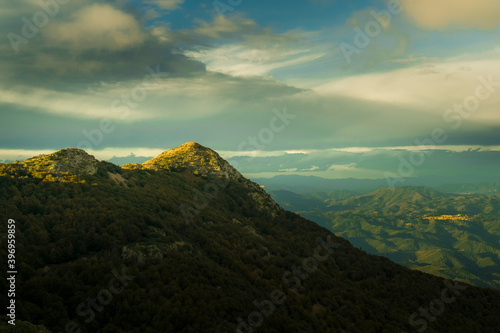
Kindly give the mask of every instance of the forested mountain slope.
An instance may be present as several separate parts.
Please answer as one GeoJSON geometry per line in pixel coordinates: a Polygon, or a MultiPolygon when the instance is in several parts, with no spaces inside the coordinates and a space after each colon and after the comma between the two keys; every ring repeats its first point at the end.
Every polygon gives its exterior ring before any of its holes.
{"type": "MultiPolygon", "coordinates": [[[[368,332],[411,332],[424,329],[428,332],[495,332],[499,326],[500,292],[449,281],[400,266],[383,257],[370,255],[315,223],[282,209],[260,187],[241,176],[214,152],[203,146],[189,144],[181,148],[182,155],[168,153],[153,162],[121,167],[97,160],[82,151],[71,149],[21,162],[0,165],[0,211],[3,218],[16,220],[17,291],[17,319],[44,326],[53,332],[220,332],[368,332]]],[[[6,241],[3,237],[0,256],[6,258],[6,241]]],[[[2,289],[7,290],[7,279],[2,279],[2,289]]],[[[2,304],[6,304],[6,293],[1,293],[2,304]]]]}

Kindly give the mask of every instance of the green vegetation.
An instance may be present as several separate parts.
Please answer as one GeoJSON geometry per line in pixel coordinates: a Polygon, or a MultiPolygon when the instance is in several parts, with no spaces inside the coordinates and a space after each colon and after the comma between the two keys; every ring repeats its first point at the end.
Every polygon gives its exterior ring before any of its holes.
{"type": "MultiPolygon", "coordinates": [[[[256,308],[253,302],[266,300],[274,289],[282,290],[286,298],[258,328],[258,332],[388,332],[415,331],[408,321],[411,314],[440,296],[445,286],[442,278],[407,269],[379,256],[370,255],[322,227],[295,214],[261,203],[269,199],[261,189],[247,180],[230,180],[188,224],[179,211],[180,204],[192,205],[195,193],[202,193],[212,179],[194,175],[192,168],[174,172],[159,168],[154,170],[141,166],[122,168],[98,161],[95,173],[77,173],[78,181],[65,183],[62,179],[47,181],[46,177],[35,177],[29,170],[0,164],[0,214],[16,221],[17,289],[17,319],[43,326],[54,332],[63,332],[66,324],[73,319],[84,332],[235,332],[239,317],[246,319],[256,308]],[[134,279],[87,323],[77,312],[78,306],[108,286],[114,271],[123,269],[134,279]],[[295,288],[282,278],[284,273],[314,254],[319,239],[330,237],[340,246],[295,288]]],[[[499,326],[500,292],[468,286],[428,328],[426,332],[494,332],[499,326]]],[[[6,258],[6,244],[3,238],[0,256],[6,258]]],[[[0,295],[1,303],[6,305],[6,294],[0,295]]],[[[2,278],[2,290],[6,290],[6,280],[2,278]]],[[[17,327],[14,332],[31,332],[17,327]]],[[[490,265],[486,258],[482,265],[490,265]]]]}
{"type": "MultiPolygon", "coordinates": [[[[500,200],[500,196],[466,195],[448,195],[423,187],[408,187],[395,189],[380,189],[371,193],[346,199],[328,198],[311,202],[318,195],[301,196],[297,195],[293,204],[289,204],[288,208],[329,228],[337,235],[348,239],[356,246],[360,247],[370,253],[383,255],[407,267],[485,287],[500,288],[500,200]],[[304,209],[304,202],[308,203],[308,209],[304,209]]],[[[289,202],[290,195],[284,196],[280,193],[272,192],[278,203],[289,202]]]]}
{"type": "Polygon", "coordinates": [[[142,167],[149,169],[160,169],[177,172],[187,170],[191,170],[197,175],[204,177],[208,177],[208,174],[229,175],[237,178],[242,177],[240,173],[233,168],[214,151],[195,142],[190,142],[173,149],[168,150],[156,157],[143,163],[142,167]]]}
{"type": "Polygon", "coordinates": [[[37,326],[27,322],[21,321],[16,320],[16,324],[15,326],[7,324],[6,320],[2,320],[0,323],[0,332],[5,333],[16,333],[20,332],[25,333],[49,333],[51,332],[44,327],[40,325],[37,326]]]}

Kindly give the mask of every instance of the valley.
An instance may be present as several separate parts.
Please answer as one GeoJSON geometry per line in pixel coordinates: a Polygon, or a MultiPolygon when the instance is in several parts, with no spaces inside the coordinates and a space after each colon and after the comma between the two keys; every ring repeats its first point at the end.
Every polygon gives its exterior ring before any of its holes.
{"type": "Polygon", "coordinates": [[[371,193],[343,198],[338,198],[339,192],[315,193],[298,195],[285,191],[271,191],[272,196],[283,206],[304,216],[331,230],[336,234],[349,240],[355,245],[373,254],[383,255],[407,267],[425,272],[463,281],[485,287],[500,288],[500,200],[500,196],[464,195],[445,194],[425,187],[406,187],[397,189],[382,188],[371,193]]]}

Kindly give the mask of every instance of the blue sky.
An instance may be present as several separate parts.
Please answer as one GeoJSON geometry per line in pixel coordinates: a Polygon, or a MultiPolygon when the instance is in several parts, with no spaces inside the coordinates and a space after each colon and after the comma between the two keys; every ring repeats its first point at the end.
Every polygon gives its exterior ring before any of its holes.
{"type": "MultiPolygon", "coordinates": [[[[496,152],[500,150],[500,112],[500,3],[495,0],[346,1],[334,0],[273,1],[221,0],[227,10],[218,12],[214,1],[152,0],[143,1],[21,0],[0,6],[0,140],[0,160],[15,160],[68,147],[80,147],[103,159],[130,155],[150,156],[188,141],[197,141],[218,151],[228,158],[242,154],[282,156],[283,160],[264,172],[293,172],[286,152],[311,152],[349,149],[367,154],[377,149],[381,159],[394,158],[394,151],[410,153],[419,147],[417,142],[433,140],[427,149],[463,152],[471,149],[496,152]],[[433,133],[441,130],[444,140],[434,140],[433,133]]],[[[351,177],[381,177],[383,169],[357,168],[359,154],[342,162],[351,177]]],[[[320,166],[306,159],[311,165],[298,167],[296,173],[312,168],[311,172],[326,172],[336,163],[322,160],[320,166]]],[[[449,159],[450,167],[458,167],[449,159]]]]}

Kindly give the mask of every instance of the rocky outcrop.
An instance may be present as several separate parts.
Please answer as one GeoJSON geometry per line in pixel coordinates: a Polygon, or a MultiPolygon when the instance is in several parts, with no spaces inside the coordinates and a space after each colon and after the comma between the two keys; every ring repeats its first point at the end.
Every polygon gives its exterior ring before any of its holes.
{"type": "Polygon", "coordinates": [[[27,169],[28,172],[35,175],[40,174],[62,175],[66,174],[75,175],[79,175],[83,174],[94,175],[98,169],[98,160],[95,159],[94,156],[90,155],[83,150],[74,148],[70,148],[66,149],[63,149],[51,154],[37,156],[26,160],[22,162],[14,162],[27,169]]]}
{"type": "Polygon", "coordinates": [[[157,170],[162,169],[173,171],[177,171],[190,170],[196,175],[203,177],[217,177],[236,181],[251,190],[250,195],[258,204],[260,210],[265,210],[274,217],[282,208],[272,199],[270,195],[266,192],[257,184],[247,179],[216,152],[195,142],[188,142],[176,148],[170,149],[162,153],[156,157],[143,163],[142,168],[157,170]]]}
{"type": "Polygon", "coordinates": [[[244,179],[242,175],[216,152],[211,149],[194,142],[188,142],[176,148],[167,150],[156,157],[143,163],[141,167],[148,169],[164,169],[173,171],[190,170],[197,175],[202,176],[206,176],[210,175],[214,176],[227,178],[233,180],[244,179]]]}

